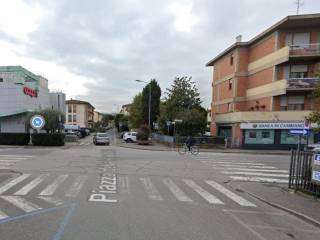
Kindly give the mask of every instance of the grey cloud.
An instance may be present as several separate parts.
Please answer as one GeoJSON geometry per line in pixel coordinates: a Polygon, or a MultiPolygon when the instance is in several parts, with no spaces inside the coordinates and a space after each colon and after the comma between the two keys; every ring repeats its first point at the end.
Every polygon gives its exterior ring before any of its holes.
{"type": "MultiPolygon", "coordinates": [[[[158,1],[141,0],[111,1],[100,0],[90,1],[68,0],[46,1],[28,0],[28,4],[41,3],[45,8],[52,9],[49,16],[42,22],[36,31],[30,34],[30,41],[27,47],[29,56],[44,60],[53,61],[65,66],[74,73],[95,79],[95,83],[87,83],[88,95],[79,97],[98,105],[100,110],[111,111],[115,105],[127,104],[144,86],[133,81],[137,79],[148,80],[153,77],[158,79],[163,91],[170,86],[174,77],[178,75],[192,75],[200,90],[202,98],[206,107],[210,105],[212,69],[205,67],[206,62],[234,42],[234,37],[239,34],[243,34],[243,40],[248,40],[287,15],[295,13],[294,0],[244,0],[240,1],[228,0],[195,0],[193,6],[193,13],[199,17],[200,23],[194,27],[190,33],[178,32],[174,30],[174,15],[167,11],[169,6],[173,1],[168,0],[158,1]],[[97,59],[94,64],[89,61],[93,58],[97,59]]],[[[305,0],[305,5],[302,9],[302,13],[313,13],[320,9],[320,1],[305,0]]]]}

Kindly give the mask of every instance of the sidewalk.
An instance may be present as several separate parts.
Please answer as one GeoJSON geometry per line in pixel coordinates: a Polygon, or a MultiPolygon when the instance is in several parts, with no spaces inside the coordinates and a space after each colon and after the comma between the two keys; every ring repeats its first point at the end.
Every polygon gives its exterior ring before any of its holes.
{"type": "MultiPolygon", "coordinates": [[[[290,151],[276,150],[258,150],[238,149],[208,149],[200,148],[200,154],[201,152],[220,153],[234,153],[239,154],[237,153],[244,154],[255,154],[274,155],[290,155],[290,151]]],[[[139,145],[136,143],[126,143],[118,142],[122,140],[118,139],[120,140],[118,141],[117,146],[127,148],[143,150],[154,151],[177,151],[177,148],[170,147],[161,143],[153,142],[152,145],[139,145]]]]}
{"type": "Polygon", "coordinates": [[[248,184],[242,185],[239,188],[253,197],[258,199],[272,206],[287,212],[320,228],[320,198],[317,199],[313,196],[299,192],[294,192],[293,190],[289,189],[284,186],[283,187],[274,185],[257,184],[251,183],[253,184],[248,184]]]}

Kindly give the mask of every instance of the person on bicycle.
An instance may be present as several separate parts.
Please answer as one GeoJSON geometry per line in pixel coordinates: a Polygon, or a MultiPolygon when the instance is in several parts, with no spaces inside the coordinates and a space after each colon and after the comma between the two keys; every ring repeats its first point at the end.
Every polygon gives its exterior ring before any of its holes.
{"type": "Polygon", "coordinates": [[[195,144],[195,140],[192,136],[188,136],[185,142],[186,146],[187,146],[189,151],[191,151],[191,146],[192,148],[195,144]]]}

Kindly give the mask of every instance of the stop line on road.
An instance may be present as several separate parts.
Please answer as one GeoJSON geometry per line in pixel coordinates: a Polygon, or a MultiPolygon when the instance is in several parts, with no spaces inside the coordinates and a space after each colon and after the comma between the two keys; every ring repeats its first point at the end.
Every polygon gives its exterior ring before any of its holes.
{"type": "Polygon", "coordinates": [[[30,159],[34,156],[22,155],[0,155],[0,169],[9,169],[13,166],[21,161],[30,159]]]}

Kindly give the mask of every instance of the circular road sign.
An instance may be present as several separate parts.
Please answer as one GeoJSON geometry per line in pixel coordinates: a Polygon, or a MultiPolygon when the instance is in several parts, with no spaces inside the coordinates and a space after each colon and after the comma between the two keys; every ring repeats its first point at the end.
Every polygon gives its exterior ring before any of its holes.
{"type": "Polygon", "coordinates": [[[30,123],[32,128],[38,130],[42,129],[44,127],[45,123],[45,119],[40,115],[35,115],[31,118],[30,123]]]}

